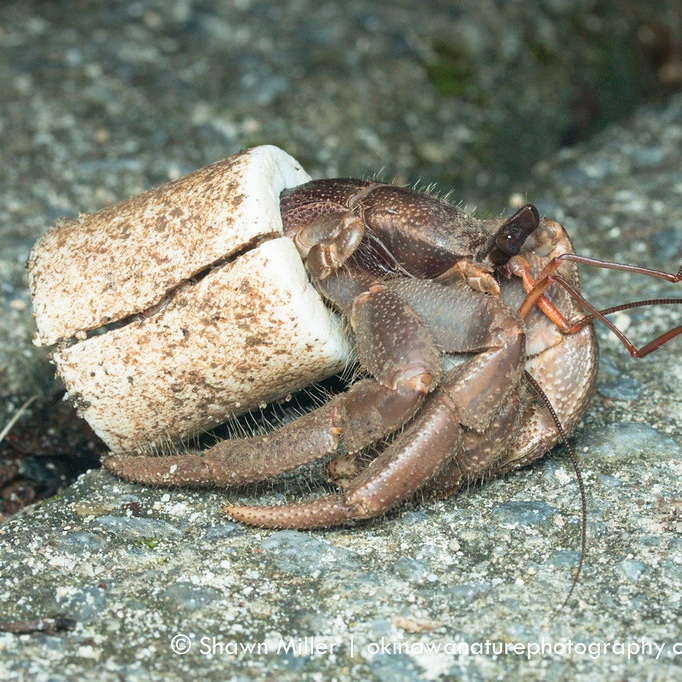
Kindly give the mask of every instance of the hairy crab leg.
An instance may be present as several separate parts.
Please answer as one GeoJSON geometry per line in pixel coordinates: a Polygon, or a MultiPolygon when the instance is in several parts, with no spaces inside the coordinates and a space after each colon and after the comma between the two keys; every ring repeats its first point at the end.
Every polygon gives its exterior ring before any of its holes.
{"type": "MultiPolygon", "coordinates": [[[[435,478],[441,487],[453,476],[452,460],[456,458],[455,471],[464,472],[486,466],[482,461],[484,449],[467,453],[462,444],[463,430],[461,426],[456,397],[449,392],[466,382],[466,367],[462,366],[448,373],[440,388],[430,397],[418,415],[400,437],[354,480],[345,492],[303,502],[270,507],[264,506],[228,505],[223,508],[231,518],[247,524],[275,528],[312,528],[339,525],[351,520],[367,519],[379,516],[395,505],[409,497],[435,478]],[[466,462],[471,456],[473,463],[466,462]]],[[[516,415],[512,409],[504,414],[511,419],[495,428],[512,433],[516,415]]]]}
{"type": "Polygon", "coordinates": [[[234,487],[264,480],[333,453],[357,451],[397,429],[416,412],[421,403],[410,386],[401,384],[394,389],[385,388],[373,380],[362,380],[324,405],[266,435],[224,440],[200,454],[186,454],[162,457],[113,455],[103,460],[104,467],[118,476],[130,481],[153,485],[178,486],[197,486],[211,484],[227,487],[234,487]]]}
{"type": "MultiPolygon", "coordinates": [[[[351,520],[371,518],[380,515],[430,482],[457,456],[468,457],[462,447],[463,427],[484,433],[499,413],[499,404],[503,404],[522,379],[525,356],[525,336],[521,322],[501,300],[468,290],[470,299],[464,303],[460,318],[456,318],[463,328],[474,328],[484,311],[492,311],[491,325],[480,325],[488,336],[487,348],[451,371],[401,436],[355,479],[344,493],[305,502],[274,507],[226,506],[226,512],[236,520],[259,526],[285,528],[307,528],[337,525],[351,520]],[[478,305],[470,305],[476,300],[478,305]]],[[[420,292],[420,299],[424,284],[416,281],[415,286],[420,292]]],[[[456,292],[450,292],[453,301],[457,299],[456,292]]],[[[512,431],[513,422],[506,426],[512,431]]]]}
{"type": "Polygon", "coordinates": [[[396,442],[388,448],[366,469],[357,477],[346,492],[303,502],[270,507],[265,506],[227,505],[223,508],[232,519],[251,525],[276,528],[314,528],[340,525],[350,520],[371,518],[381,514],[394,505],[408,497],[441,471],[461,445],[461,430],[453,402],[444,399],[442,390],[438,389],[429,399],[419,414],[396,442]]]}

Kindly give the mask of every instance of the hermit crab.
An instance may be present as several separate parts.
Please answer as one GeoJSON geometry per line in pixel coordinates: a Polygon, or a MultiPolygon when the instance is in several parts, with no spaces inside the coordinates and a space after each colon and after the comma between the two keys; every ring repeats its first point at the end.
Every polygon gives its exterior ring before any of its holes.
{"type": "Polygon", "coordinates": [[[450,203],[425,193],[380,182],[350,179],[310,180],[295,161],[276,148],[260,146],[115,206],[54,228],[36,247],[28,264],[40,343],[49,346],[72,401],[114,450],[103,466],[123,479],[159,486],[242,486],[281,474],[323,457],[330,458],[329,472],[352,471],[337,493],[275,507],[228,505],[231,518],[259,526],[302,528],[330,526],[379,516],[411,496],[443,497],[470,482],[499,475],[536,460],[576,426],[593,392],[599,355],[592,322],[596,318],[613,328],[634,357],[648,354],[682,332],[678,326],[637,350],[604,316],[620,308],[597,311],[580,295],[578,265],[623,269],[676,283],[682,279],[682,268],[675,274],[604,262],[576,255],[566,230],[528,204],[509,217],[479,221],[450,203]],[[202,452],[157,456],[149,451],[206,429],[209,425],[305,386],[349,363],[359,366],[364,377],[317,409],[265,435],[222,441],[202,452]],[[371,464],[356,469],[355,455],[371,447],[378,452],[371,464]]]}

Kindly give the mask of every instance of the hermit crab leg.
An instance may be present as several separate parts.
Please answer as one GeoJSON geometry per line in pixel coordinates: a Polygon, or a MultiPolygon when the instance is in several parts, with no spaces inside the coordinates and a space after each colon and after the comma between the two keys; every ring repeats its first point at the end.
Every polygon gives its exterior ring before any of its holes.
{"type": "MultiPolygon", "coordinates": [[[[522,377],[525,358],[525,336],[521,322],[501,300],[463,288],[454,291],[441,287],[441,302],[449,300],[448,312],[456,312],[457,325],[451,324],[453,338],[461,335],[465,351],[485,344],[485,349],[447,374],[444,380],[403,434],[354,480],[346,492],[296,504],[273,507],[226,506],[226,511],[232,518],[252,525],[283,528],[307,528],[337,525],[350,520],[376,517],[410,496],[440,474],[454,457],[470,457],[462,447],[464,428],[486,432],[500,411],[498,407],[515,389],[522,377]],[[466,343],[467,330],[480,337],[473,344],[466,343]],[[480,325],[479,320],[488,316],[491,323],[480,325]]],[[[400,286],[402,296],[408,298],[412,284],[415,290],[415,306],[427,301],[426,290],[439,291],[438,284],[410,281],[400,286]]],[[[511,432],[517,415],[511,410],[504,426],[511,432]]]]}
{"type": "Polygon", "coordinates": [[[439,388],[428,400],[416,419],[394,444],[384,451],[352,484],[348,490],[343,493],[297,503],[269,507],[263,506],[225,505],[224,510],[232,519],[251,525],[276,528],[313,528],[339,525],[353,519],[365,519],[377,516],[408,497],[441,471],[461,445],[461,432],[455,406],[439,388]]]}
{"type": "MultiPolygon", "coordinates": [[[[427,402],[421,413],[393,445],[393,451],[383,464],[381,473],[374,463],[354,481],[351,489],[345,494],[332,495],[315,501],[287,505],[287,522],[291,522],[291,528],[315,527],[323,515],[329,525],[338,525],[353,517],[352,501],[355,496],[367,507],[368,490],[389,489],[393,496],[383,495],[382,504],[386,507],[396,504],[421,488],[430,499],[446,497],[466,483],[484,478],[492,471],[501,452],[505,452],[516,436],[515,427],[521,414],[522,402],[519,396],[513,393],[504,403],[485,432],[478,433],[472,429],[464,431],[456,424],[455,410],[446,389],[461,380],[463,370],[459,368],[448,373],[443,382],[444,390],[439,389],[427,402]],[[410,487],[396,488],[391,485],[391,476],[400,475],[410,487]],[[414,467],[405,472],[399,470],[407,464],[414,467]],[[424,479],[425,485],[418,485],[424,479]]],[[[283,507],[252,507],[231,505],[225,509],[236,520],[256,525],[281,525],[283,507]]]]}
{"type": "Polygon", "coordinates": [[[146,484],[166,486],[198,486],[210,484],[227,487],[236,487],[263,480],[291,470],[329,454],[340,452],[354,452],[367,446],[398,428],[417,411],[424,396],[401,384],[391,390],[372,380],[362,380],[324,405],[266,435],[240,439],[223,440],[200,454],[186,454],[162,457],[113,455],[103,460],[105,469],[126,480],[146,484]]]}

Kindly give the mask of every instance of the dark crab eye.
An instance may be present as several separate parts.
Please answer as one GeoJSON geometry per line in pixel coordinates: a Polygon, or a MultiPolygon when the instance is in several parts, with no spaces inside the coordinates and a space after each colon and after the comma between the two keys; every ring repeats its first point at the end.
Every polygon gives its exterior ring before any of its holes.
{"type": "Polygon", "coordinates": [[[522,244],[515,235],[507,233],[505,234],[496,236],[495,241],[496,246],[502,251],[510,256],[517,255],[520,251],[522,244]]]}
{"type": "Polygon", "coordinates": [[[540,220],[538,211],[534,205],[528,204],[520,209],[499,228],[493,240],[493,246],[488,257],[492,264],[497,266],[505,264],[511,257],[518,254],[528,236],[537,229],[540,220]]]}

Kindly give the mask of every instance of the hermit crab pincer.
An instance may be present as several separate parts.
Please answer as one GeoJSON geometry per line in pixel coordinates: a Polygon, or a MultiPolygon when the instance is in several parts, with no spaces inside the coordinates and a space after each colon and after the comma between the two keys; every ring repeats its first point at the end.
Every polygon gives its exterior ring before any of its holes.
{"type": "MultiPolygon", "coordinates": [[[[580,296],[578,264],[623,269],[676,282],[682,280],[682,267],[676,274],[598,261],[576,255],[565,229],[528,203],[508,218],[477,220],[453,205],[428,194],[380,182],[350,179],[290,182],[278,192],[283,234],[303,260],[310,282],[328,306],[344,318],[353,347],[352,357],[366,376],[319,408],[265,435],[222,441],[203,452],[164,456],[114,454],[103,461],[106,469],[127,480],[162,486],[241,486],[266,479],[327,456],[330,472],[353,470],[355,454],[389,438],[372,463],[356,471],[338,493],[276,507],[228,505],[226,511],[235,520],[266,527],[313,528],[379,516],[416,493],[429,497],[444,497],[469,482],[499,475],[536,460],[577,425],[594,389],[599,353],[592,323],[596,317],[616,331],[634,357],[648,354],[682,332],[679,325],[637,350],[604,316],[612,311],[597,311],[580,296]]],[[[148,323],[166,304],[139,315],[133,323],[148,323]]],[[[173,293],[194,285],[192,278],[170,289],[173,293]]],[[[74,401],[90,404],[70,388],[74,401]]]]}

